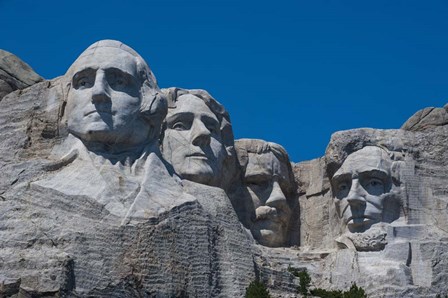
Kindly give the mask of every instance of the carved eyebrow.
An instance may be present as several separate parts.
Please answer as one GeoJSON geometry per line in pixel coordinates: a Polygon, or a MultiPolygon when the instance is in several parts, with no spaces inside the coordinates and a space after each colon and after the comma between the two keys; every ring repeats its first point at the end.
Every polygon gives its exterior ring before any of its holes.
{"type": "Polygon", "coordinates": [[[373,170],[368,170],[360,172],[359,171],[359,176],[364,177],[369,176],[381,179],[387,179],[390,175],[386,171],[377,169],[371,169],[373,170]]]}
{"type": "Polygon", "coordinates": [[[334,183],[338,183],[344,180],[347,180],[352,178],[352,173],[343,173],[337,174],[337,173],[331,178],[331,182],[334,183]]]}
{"type": "Polygon", "coordinates": [[[194,114],[191,112],[182,112],[166,117],[166,122],[168,123],[172,123],[176,121],[186,119],[184,118],[190,119],[194,117],[194,114]]]}
{"type": "Polygon", "coordinates": [[[84,69],[83,69],[77,72],[73,75],[73,80],[79,79],[78,78],[82,75],[86,73],[95,72],[96,72],[97,69],[96,69],[89,67],[84,69]]]}
{"type": "Polygon", "coordinates": [[[245,175],[245,180],[248,182],[263,181],[272,179],[272,175],[269,174],[265,172],[260,172],[253,174],[245,175]]]}
{"type": "Polygon", "coordinates": [[[219,120],[214,117],[208,116],[209,115],[204,115],[201,117],[201,121],[205,124],[211,124],[216,125],[216,128],[219,128],[220,123],[219,120]]]}
{"type": "Polygon", "coordinates": [[[132,74],[124,70],[115,67],[111,67],[106,69],[105,68],[105,72],[111,74],[118,73],[125,76],[129,76],[133,78],[135,78],[136,77],[132,74]]]}

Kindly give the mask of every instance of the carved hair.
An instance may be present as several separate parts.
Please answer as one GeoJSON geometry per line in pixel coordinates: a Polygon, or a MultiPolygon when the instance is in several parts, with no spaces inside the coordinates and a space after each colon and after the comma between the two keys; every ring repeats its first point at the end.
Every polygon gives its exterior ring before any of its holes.
{"type": "Polygon", "coordinates": [[[280,145],[272,142],[268,142],[263,140],[257,139],[240,139],[235,141],[235,148],[237,152],[238,159],[241,166],[246,167],[248,162],[248,154],[246,153],[251,153],[260,154],[272,152],[276,158],[283,162],[290,164],[288,155],[285,149],[280,145]]]}
{"type": "Polygon", "coordinates": [[[290,191],[294,191],[295,182],[293,178],[294,177],[289,157],[285,149],[280,145],[272,142],[268,142],[263,140],[257,139],[240,139],[235,141],[235,148],[237,155],[237,157],[243,172],[243,178],[249,161],[248,153],[263,154],[267,153],[272,152],[277,159],[282,163],[286,164],[288,170],[290,181],[292,187],[290,191]]]}
{"type": "MultiPolygon", "coordinates": [[[[357,150],[348,153],[345,157],[338,165],[336,170],[340,168],[345,161],[350,155],[363,149],[367,147],[371,147],[376,148],[381,151],[381,158],[387,158],[391,163],[390,168],[390,172],[393,184],[399,186],[401,182],[400,175],[400,169],[403,162],[404,157],[402,152],[397,152],[391,151],[386,147],[380,144],[371,145],[369,144],[357,150]]],[[[332,178],[336,171],[331,173],[330,178],[332,178]]]]}

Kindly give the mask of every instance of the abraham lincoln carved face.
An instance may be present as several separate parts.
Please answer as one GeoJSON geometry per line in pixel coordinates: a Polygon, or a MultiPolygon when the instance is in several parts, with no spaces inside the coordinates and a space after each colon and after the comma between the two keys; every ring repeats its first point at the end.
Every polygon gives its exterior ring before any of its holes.
{"type": "Polygon", "coordinates": [[[392,168],[393,162],[386,151],[381,148],[373,146],[367,146],[349,155],[331,179],[337,210],[340,217],[350,232],[364,232],[374,224],[381,222],[391,222],[399,217],[399,201],[396,197],[395,187],[392,175],[392,168]]]}

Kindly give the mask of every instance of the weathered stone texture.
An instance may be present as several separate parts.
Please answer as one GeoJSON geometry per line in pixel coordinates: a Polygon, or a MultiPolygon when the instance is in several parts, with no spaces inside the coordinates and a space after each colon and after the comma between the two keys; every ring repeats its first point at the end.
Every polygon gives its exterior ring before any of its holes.
{"type": "Polygon", "coordinates": [[[401,129],[412,131],[421,131],[430,128],[438,126],[443,126],[448,124],[448,104],[443,108],[437,108],[431,107],[423,109],[417,112],[402,125],[401,129]]]}
{"type": "Polygon", "coordinates": [[[43,81],[43,78],[33,71],[26,63],[21,60],[16,56],[6,51],[0,49],[0,100],[7,94],[11,92],[19,89],[23,89],[32,85],[39,82],[43,81]]]}
{"type": "Polygon", "coordinates": [[[190,186],[198,201],[188,202],[143,224],[121,226],[119,220],[108,212],[103,206],[88,196],[73,196],[43,187],[32,182],[55,172],[48,172],[49,156],[54,145],[62,143],[67,132],[59,130],[58,121],[61,102],[61,92],[56,80],[34,85],[20,93],[11,93],[1,101],[0,118],[2,128],[0,141],[1,185],[0,217],[1,234],[0,267],[3,283],[2,294],[43,295],[108,296],[112,297],[135,296],[180,297],[241,296],[249,282],[255,278],[250,236],[242,228],[230,203],[222,190],[212,187],[195,190],[195,186],[190,186]]]}
{"type": "MultiPolygon", "coordinates": [[[[159,108],[143,104],[145,122],[136,122],[134,127],[148,128],[148,135],[138,135],[145,143],[141,152],[129,145],[127,135],[109,141],[118,132],[101,125],[93,145],[89,133],[76,135],[76,120],[68,126],[66,113],[67,76],[40,82],[27,66],[8,55],[0,64],[0,90],[8,90],[0,103],[0,297],[242,297],[250,282],[256,279],[266,283],[273,297],[298,297],[296,291],[299,281],[290,271],[307,269],[312,279],[311,287],[346,290],[354,283],[364,288],[370,297],[431,297],[448,292],[448,128],[445,108],[423,110],[410,118],[400,130],[354,129],[333,134],[324,157],[291,164],[282,146],[260,140],[239,140],[235,151],[229,116],[223,107],[205,91],[173,88],[160,91],[148,66],[143,64],[147,75],[142,85],[159,108]],[[165,95],[176,90],[195,95],[190,101],[200,106],[201,110],[189,109],[183,123],[176,117],[164,122],[163,131],[171,130],[171,140],[164,145],[180,148],[194,166],[196,172],[180,171],[163,159],[159,146],[161,140],[156,134],[166,112],[165,95]],[[363,216],[381,214],[381,218],[356,218],[356,201],[361,207],[376,204],[376,208],[361,212],[363,216]],[[3,65],[8,65],[8,74],[16,73],[16,92],[2,76],[3,65]],[[108,149],[130,149],[136,156],[131,163],[131,154],[120,160],[123,151],[99,151],[98,143],[108,149]],[[233,167],[218,180],[213,174],[230,166],[233,167]],[[344,218],[341,206],[352,212],[351,218],[344,218]],[[213,135],[215,152],[206,151],[213,135]],[[216,159],[215,168],[208,167],[212,159],[224,156],[224,160],[216,159]],[[229,138],[224,141],[216,142],[223,133],[229,138]],[[271,237],[278,229],[283,237],[271,237]],[[179,136],[196,134],[191,140],[179,136]],[[342,183],[334,177],[342,176],[342,183]]],[[[108,72],[117,75],[116,70],[101,59],[115,55],[96,57],[87,55],[90,62],[101,63],[100,75],[89,71],[91,81],[80,81],[74,97],[96,107],[89,98],[84,98],[83,90],[100,84],[92,96],[118,101],[120,97],[111,98],[107,84],[122,84],[121,80],[101,81],[108,72]]],[[[133,50],[116,41],[103,41],[92,45],[87,52],[100,46],[107,55],[109,45],[114,52],[142,59],[133,50]]],[[[136,86],[127,86],[130,104],[124,109],[132,116],[142,110],[130,108],[135,100],[147,100],[136,86]]],[[[102,110],[86,125],[102,123],[102,110]]],[[[185,103],[180,106],[171,105],[168,115],[175,116],[185,103]]],[[[124,69],[130,65],[120,62],[118,66],[124,69]]],[[[85,110],[77,111],[83,120],[85,110]]]]}
{"type": "Polygon", "coordinates": [[[420,132],[412,132],[401,130],[386,130],[360,129],[338,132],[333,135],[325,155],[327,173],[318,174],[311,178],[306,173],[314,173],[306,168],[313,164],[319,164],[319,160],[296,164],[294,168],[299,185],[305,186],[307,190],[312,188],[312,184],[322,185],[322,192],[312,191],[319,194],[316,198],[303,193],[299,198],[301,206],[301,220],[302,234],[300,252],[308,247],[323,249],[329,252],[328,256],[321,259],[321,267],[314,270],[317,286],[329,289],[348,289],[353,282],[364,288],[370,297],[425,297],[446,292],[446,272],[442,268],[440,256],[446,254],[446,219],[448,215],[447,203],[448,179],[447,166],[448,154],[446,148],[448,133],[447,126],[435,126],[420,132]],[[335,240],[342,233],[341,224],[333,207],[332,190],[327,177],[331,177],[348,155],[364,147],[373,145],[385,147],[402,162],[399,171],[402,193],[402,210],[400,219],[390,224],[383,234],[375,234],[373,230],[372,236],[353,234],[352,239],[355,243],[359,241],[372,241],[376,244],[381,235],[387,235],[385,239],[386,245],[377,252],[366,252],[348,249],[334,250],[335,240]],[[305,235],[320,235],[314,238],[305,235]],[[307,223],[311,220],[316,226],[307,223]]]}

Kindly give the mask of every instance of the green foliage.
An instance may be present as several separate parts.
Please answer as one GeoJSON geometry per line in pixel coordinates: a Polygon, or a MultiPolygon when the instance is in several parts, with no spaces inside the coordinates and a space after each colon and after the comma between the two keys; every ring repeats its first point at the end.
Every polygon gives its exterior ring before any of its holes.
{"type": "Polygon", "coordinates": [[[300,270],[296,268],[290,266],[289,265],[287,270],[296,277],[299,277],[299,274],[300,270]]]}
{"type": "Polygon", "coordinates": [[[305,296],[306,296],[308,292],[308,288],[311,282],[311,279],[307,271],[300,271],[298,275],[300,284],[299,283],[298,292],[301,294],[305,296]]]}
{"type": "Polygon", "coordinates": [[[323,298],[367,298],[367,295],[366,295],[364,290],[356,285],[357,284],[353,284],[348,291],[343,292],[339,290],[328,291],[320,288],[314,289],[309,292],[314,296],[320,297],[323,298]]]}
{"type": "MultiPolygon", "coordinates": [[[[442,296],[441,294],[437,294],[436,297],[437,298],[442,298],[442,296]]],[[[448,298],[448,294],[445,294],[443,297],[446,298],[448,298]]]]}
{"type": "Polygon", "coordinates": [[[263,283],[262,283],[258,281],[254,281],[249,284],[248,288],[246,288],[246,292],[245,297],[248,298],[270,298],[269,292],[263,283]]]}
{"type": "Polygon", "coordinates": [[[300,285],[297,289],[298,293],[303,294],[301,295],[307,296],[308,292],[308,289],[311,282],[311,278],[306,270],[300,270],[296,268],[289,266],[288,268],[288,272],[299,278],[300,285]]]}
{"type": "Polygon", "coordinates": [[[357,286],[355,282],[350,288],[349,291],[343,293],[343,298],[367,298],[367,296],[365,293],[364,289],[361,289],[363,288],[357,286]]]}
{"type": "Polygon", "coordinates": [[[326,298],[366,298],[367,296],[362,288],[357,286],[356,284],[353,284],[348,291],[335,290],[331,291],[319,288],[308,290],[311,282],[311,278],[306,270],[301,270],[289,266],[287,271],[299,279],[299,286],[296,291],[305,297],[306,297],[310,294],[317,297],[326,298]]]}
{"type": "Polygon", "coordinates": [[[310,291],[310,293],[314,296],[324,298],[342,298],[344,297],[342,291],[338,290],[329,291],[319,288],[317,288],[310,291]]]}

